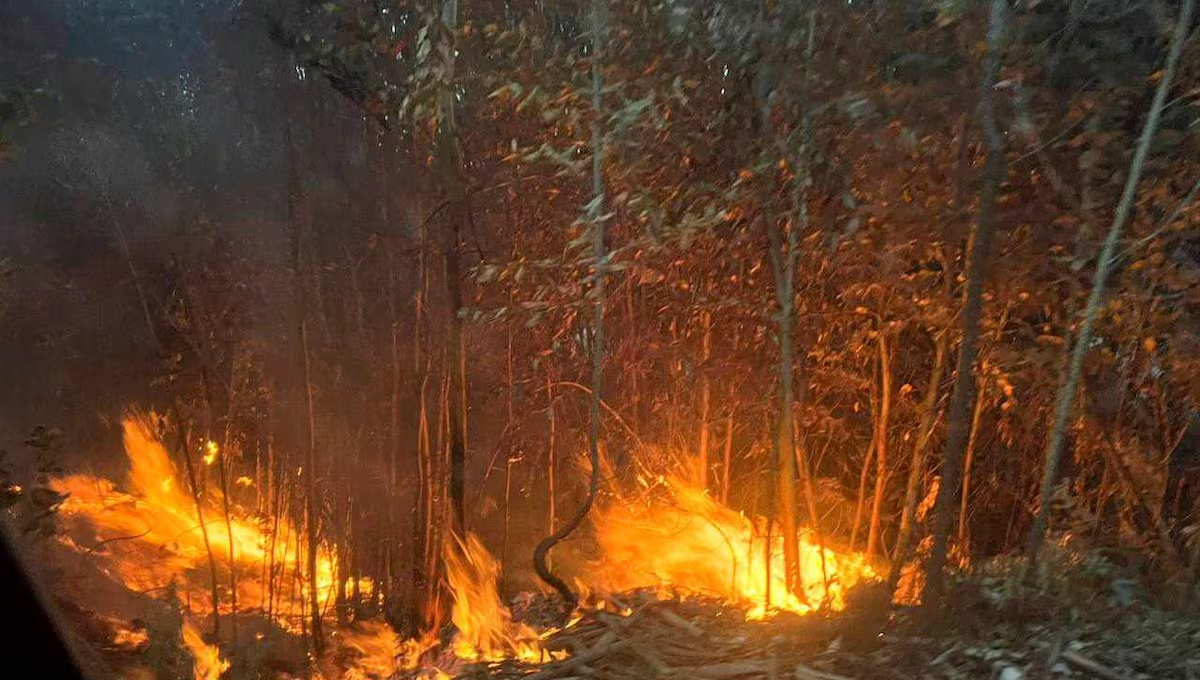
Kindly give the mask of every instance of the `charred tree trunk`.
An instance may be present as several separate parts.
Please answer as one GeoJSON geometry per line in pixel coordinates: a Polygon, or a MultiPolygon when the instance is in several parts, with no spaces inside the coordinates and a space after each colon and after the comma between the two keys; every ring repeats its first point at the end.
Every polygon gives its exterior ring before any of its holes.
{"type": "Polygon", "coordinates": [[[933,611],[940,607],[944,585],[944,570],[947,560],[948,539],[960,485],[959,475],[968,433],[970,413],[975,383],[974,369],[982,306],[983,285],[994,233],[996,205],[1005,170],[1003,139],[996,120],[994,88],[1000,73],[1000,53],[1005,30],[1006,0],[993,0],[980,98],[980,121],[987,147],[986,165],[978,218],[970,249],[962,324],[962,335],[948,417],[948,431],[943,453],[942,476],[933,512],[933,545],[926,575],[925,605],[933,611]]]}
{"type": "Polygon", "coordinates": [[[1083,362],[1090,347],[1096,318],[1104,296],[1107,279],[1116,257],[1116,249],[1123,230],[1133,210],[1139,181],[1142,175],[1179,60],[1191,29],[1196,0],[1184,0],[1171,41],[1166,64],[1158,83],[1113,220],[1101,251],[1079,334],[1072,349],[1069,367],[1057,394],[1054,416],[1047,444],[1039,507],[1028,538],[1027,551],[1031,565],[1036,563],[1048,523],[1051,502],[1073,402],[1082,372],[1083,362]]]}

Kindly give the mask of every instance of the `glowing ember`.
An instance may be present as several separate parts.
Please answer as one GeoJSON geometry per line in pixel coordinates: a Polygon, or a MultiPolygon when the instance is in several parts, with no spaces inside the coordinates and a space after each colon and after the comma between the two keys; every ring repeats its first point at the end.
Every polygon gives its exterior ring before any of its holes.
{"type": "Polygon", "coordinates": [[[206,465],[212,465],[215,461],[219,453],[219,445],[214,441],[208,440],[204,446],[203,461],[206,465]]]}
{"type": "Polygon", "coordinates": [[[148,643],[148,632],[144,629],[137,629],[127,628],[118,623],[113,636],[113,643],[117,648],[126,649],[136,649],[142,647],[148,643]]]}
{"type": "Polygon", "coordinates": [[[677,479],[663,479],[648,498],[638,502],[626,499],[599,507],[595,520],[596,536],[604,554],[597,568],[598,585],[609,591],[648,587],[666,592],[700,592],[718,595],[747,607],[747,618],[762,618],[775,609],[806,613],[824,605],[836,609],[843,607],[846,589],[862,580],[876,577],[861,555],[847,555],[819,548],[810,532],[801,535],[801,591],[793,594],[786,590],[781,536],[771,536],[770,559],[768,563],[766,522],[760,518],[753,520],[714,501],[701,489],[677,479]]]}

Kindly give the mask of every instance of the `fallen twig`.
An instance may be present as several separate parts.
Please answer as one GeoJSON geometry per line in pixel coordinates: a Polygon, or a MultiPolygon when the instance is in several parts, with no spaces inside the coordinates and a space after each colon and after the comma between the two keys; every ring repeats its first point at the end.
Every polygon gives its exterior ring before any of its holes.
{"type": "Polygon", "coordinates": [[[1090,673],[1106,680],[1132,680],[1129,676],[1107,667],[1092,659],[1072,650],[1065,650],[1060,653],[1060,658],[1075,667],[1090,673]]]}

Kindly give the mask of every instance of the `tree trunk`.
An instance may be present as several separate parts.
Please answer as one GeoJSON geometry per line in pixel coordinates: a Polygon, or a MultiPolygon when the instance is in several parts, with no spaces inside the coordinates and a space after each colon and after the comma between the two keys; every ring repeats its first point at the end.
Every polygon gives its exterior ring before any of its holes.
{"type": "Polygon", "coordinates": [[[933,611],[940,607],[944,583],[944,570],[947,559],[948,536],[960,487],[959,472],[965,448],[975,381],[974,368],[982,307],[983,286],[994,232],[996,205],[1005,170],[1003,140],[996,121],[994,88],[999,78],[1002,41],[1004,37],[1006,0],[993,0],[980,98],[980,120],[987,146],[987,157],[978,218],[970,249],[962,324],[962,335],[948,417],[948,431],[943,453],[942,476],[933,512],[933,546],[926,574],[925,605],[933,611]]]}
{"type": "Polygon", "coordinates": [[[969,522],[968,513],[971,484],[971,473],[978,441],[978,437],[982,413],[986,392],[986,384],[980,384],[977,389],[977,394],[971,419],[971,424],[967,442],[962,477],[962,487],[960,501],[957,538],[959,547],[963,549],[967,548],[969,522]]]}
{"type": "MultiPolygon", "coordinates": [[[[874,461],[876,449],[876,441],[879,435],[880,419],[876,416],[872,421],[874,425],[871,439],[868,445],[860,471],[860,477],[856,499],[855,511],[853,516],[849,548],[852,552],[857,548],[866,501],[866,494],[871,465],[874,461]]],[[[875,396],[875,381],[872,379],[870,400],[873,416],[879,400],[875,396]]]]}
{"type": "Polygon", "coordinates": [[[728,409],[725,420],[722,470],[721,503],[728,505],[730,492],[733,451],[734,419],[734,404],[736,393],[732,383],[729,389],[728,409]]]}
{"type": "Polygon", "coordinates": [[[698,482],[701,488],[707,489],[709,472],[709,466],[711,400],[711,381],[709,375],[709,363],[711,355],[711,344],[712,326],[711,313],[707,310],[701,313],[701,324],[703,329],[701,355],[700,418],[700,427],[697,462],[698,482]]]}
{"type": "Polygon", "coordinates": [[[302,243],[302,223],[295,206],[296,196],[299,185],[296,170],[294,147],[289,127],[288,134],[288,217],[291,227],[291,250],[293,273],[293,293],[295,297],[296,335],[298,342],[298,360],[303,387],[306,410],[305,427],[305,488],[304,509],[307,538],[308,602],[312,617],[311,628],[314,653],[319,657],[323,650],[323,644],[316,578],[318,520],[317,516],[315,410],[310,361],[310,353],[308,333],[308,303],[303,274],[302,243]]]}
{"type": "Polygon", "coordinates": [[[591,94],[592,116],[591,138],[592,154],[592,198],[588,205],[587,214],[592,232],[593,285],[590,293],[593,309],[592,379],[590,405],[589,463],[591,468],[588,490],[584,502],[572,517],[536,547],[534,555],[534,568],[540,579],[554,588],[564,599],[571,610],[579,604],[577,596],[564,581],[549,570],[546,563],[550,549],[570,535],[585,518],[594,502],[599,489],[600,469],[600,415],[604,341],[605,277],[608,261],[603,214],[604,204],[604,134],[602,124],[602,110],[603,77],[601,65],[607,28],[605,14],[607,10],[606,0],[592,0],[590,17],[591,47],[591,94]]]}
{"type": "Polygon", "coordinates": [[[1047,444],[1039,507],[1028,538],[1027,551],[1031,565],[1035,564],[1046,532],[1052,497],[1076,390],[1081,376],[1084,358],[1090,348],[1095,321],[1104,297],[1106,282],[1114,261],[1121,234],[1133,210],[1139,181],[1154,138],[1175,71],[1191,28],[1196,0],[1184,0],[1171,42],[1166,65],[1158,84],[1111,226],[1101,251],[1079,334],[1073,347],[1068,371],[1058,390],[1054,417],[1047,444]]]}
{"type": "Polygon", "coordinates": [[[441,17],[443,38],[449,42],[446,51],[448,60],[439,95],[438,153],[449,196],[450,227],[445,244],[445,269],[447,292],[451,316],[449,326],[450,365],[449,448],[449,494],[451,506],[452,530],[457,537],[465,537],[465,463],[467,440],[467,388],[465,347],[463,333],[461,275],[459,257],[459,242],[462,229],[469,219],[469,211],[461,147],[458,135],[454,91],[455,61],[458,26],[458,0],[443,0],[441,17]]]}
{"type": "Polygon", "coordinates": [[[185,464],[185,470],[195,506],[197,518],[206,552],[210,573],[210,593],[213,612],[214,639],[220,640],[220,619],[219,604],[218,575],[215,556],[210,541],[207,525],[204,517],[202,497],[194,465],[191,458],[189,447],[187,426],[184,422],[179,407],[173,408],[178,430],[180,452],[185,464]]]}
{"type": "Polygon", "coordinates": [[[867,540],[866,557],[869,562],[875,559],[880,537],[882,508],[885,495],[888,472],[887,465],[887,447],[892,397],[892,369],[885,322],[881,321],[878,331],[878,349],[880,364],[881,388],[880,397],[880,422],[877,430],[876,443],[877,448],[876,459],[876,478],[867,540]]]}
{"type": "Polygon", "coordinates": [[[555,484],[556,464],[557,424],[555,398],[553,391],[553,384],[547,378],[548,412],[549,426],[548,459],[547,470],[548,474],[547,485],[548,498],[547,535],[553,534],[556,529],[556,491],[555,484]]]}
{"type": "Polygon", "coordinates": [[[922,403],[921,419],[918,427],[917,438],[912,452],[899,531],[888,581],[890,592],[894,593],[904,566],[911,556],[911,535],[920,494],[921,480],[925,472],[925,454],[936,422],[940,387],[945,371],[948,348],[948,333],[942,331],[935,343],[935,361],[922,403]]]}

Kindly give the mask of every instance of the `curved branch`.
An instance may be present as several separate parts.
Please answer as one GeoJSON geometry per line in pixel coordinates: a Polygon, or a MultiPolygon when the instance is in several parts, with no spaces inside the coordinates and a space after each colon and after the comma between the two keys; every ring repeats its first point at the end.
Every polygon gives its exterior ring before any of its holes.
{"type": "MultiPolygon", "coordinates": [[[[601,407],[618,423],[635,442],[640,447],[645,447],[644,442],[636,432],[621,415],[621,414],[605,401],[602,398],[599,402],[601,407]]],[[[580,391],[590,396],[593,394],[593,390],[585,385],[577,382],[569,381],[560,381],[546,386],[541,387],[539,391],[543,391],[555,387],[569,387],[580,391]]]]}

